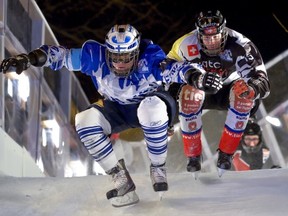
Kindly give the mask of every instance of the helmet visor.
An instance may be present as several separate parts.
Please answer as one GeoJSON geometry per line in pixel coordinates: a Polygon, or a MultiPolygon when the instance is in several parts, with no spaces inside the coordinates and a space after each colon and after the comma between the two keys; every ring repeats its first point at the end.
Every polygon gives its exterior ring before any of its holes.
{"type": "Polygon", "coordinates": [[[111,53],[111,60],[113,64],[122,63],[126,64],[131,62],[132,60],[133,62],[133,55],[130,54],[132,53],[111,53]]]}
{"type": "Polygon", "coordinates": [[[208,34],[202,35],[202,39],[203,43],[207,49],[208,50],[217,50],[221,48],[222,39],[222,35],[221,33],[215,34],[211,33],[213,34],[208,34]]]}
{"type": "Polygon", "coordinates": [[[211,27],[214,26],[216,27],[222,24],[223,20],[223,17],[222,16],[218,17],[220,16],[209,16],[205,17],[200,17],[198,20],[198,26],[201,28],[211,27]]]}
{"type": "Polygon", "coordinates": [[[113,71],[117,76],[124,77],[129,75],[135,67],[134,67],[136,63],[137,59],[136,51],[132,51],[134,52],[124,53],[110,53],[109,51],[109,61],[111,65],[111,67],[113,71]]]}

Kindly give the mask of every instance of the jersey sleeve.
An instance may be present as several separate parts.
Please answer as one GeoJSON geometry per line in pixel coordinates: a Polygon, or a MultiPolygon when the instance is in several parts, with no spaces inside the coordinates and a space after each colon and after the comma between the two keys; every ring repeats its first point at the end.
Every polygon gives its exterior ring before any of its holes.
{"type": "Polygon", "coordinates": [[[167,59],[167,57],[165,53],[158,45],[154,44],[150,44],[143,53],[142,55],[145,56],[144,61],[141,57],[138,66],[138,71],[139,69],[141,74],[142,73],[142,69],[140,68],[146,68],[145,65],[146,63],[152,72],[154,77],[157,81],[165,82],[164,83],[170,84],[174,82],[178,83],[182,83],[186,82],[185,77],[185,73],[189,70],[193,68],[194,68],[189,62],[185,61],[178,61],[171,59],[167,59]]]}
{"type": "MultiPolygon", "coordinates": [[[[71,53],[72,51],[75,55],[78,51],[79,54],[79,51],[75,50],[71,51],[73,50],[68,49],[63,46],[45,45],[43,45],[39,48],[46,54],[47,58],[47,60],[44,66],[49,67],[53,70],[58,70],[64,67],[68,68],[70,70],[75,70],[79,69],[79,63],[72,63],[71,57],[71,53]],[[74,67],[75,65],[75,69],[74,67]]],[[[79,62],[79,57],[78,60],[79,62]]]]}
{"type": "Polygon", "coordinates": [[[44,51],[47,56],[47,60],[44,66],[49,67],[53,70],[58,70],[65,66],[68,70],[79,71],[88,75],[91,75],[93,71],[98,70],[100,63],[101,59],[104,59],[105,53],[103,46],[97,42],[92,40],[88,40],[83,44],[82,48],[73,48],[69,49],[64,47],[65,46],[60,46],[44,45],[39,48],[44,51]]]}
{"type": "Polygon", "coordinates": [[[86,74],[89,75],[91,75],[93,71],[97,71],[100,65],[100,62],[102,58],[105,62],[105,52],[101,44],[93,40],[88,40],[83,44],[81,54],[81,71],[86,74]]]}
{"type": "Polygon", "coordinates": [[[172,47],[168,54],[167,53],[167,57],[170,59],[173,59],[179,61],[183,60],[182,59],[182,57],[178,54],[180,49],[181,48],[179,48],[182,41],[182,38],[180,38],[176,40],[172,46],[172,47]]]}
{"type": "Polygon", "coordinates": [[[244,55],[238,57],[236,61],[236,69],[238,73],[254,90],[256,94],[256,99],[259,98],[263,99],[267,97],[270,93],[270,84],[265,66],[260,53],[256,46],[250,41],[243,46],[243,47],[245,51],[244,55]]]}
{"type": "Polygon", "coordinates": [[[155,44],[151,43],[146,46],[145,50],[141,51],[141,55],[139,59],[138,66],[138,72],[142,73],[144,74],[146,69],[150,68],[149,69],[151,74],[152,73],[154,77],[157,81],[162,81],[161,66],[161,62],[166,59],[166,55],[164,51],[161,48],[161,47],[155,44]]]}
{"type": "Polygon", "coordinates": [[[171,49],[167,55],[168,58],[171,59],[178,61],[184,61],[185,59],[185,57],[183,55],[183,48],[184,40],[192,33],[187,33],[189,34],[186,34],[176,40],[173,44],[171,49]]]}

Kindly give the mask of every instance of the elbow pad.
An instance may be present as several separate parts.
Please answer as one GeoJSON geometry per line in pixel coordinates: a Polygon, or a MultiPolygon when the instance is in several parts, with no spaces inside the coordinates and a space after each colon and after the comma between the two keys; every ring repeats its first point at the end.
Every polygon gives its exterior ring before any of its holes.
{"type": "Polygon", "coordinates": [[[198,80],[198,78],[201,74],[202,76],[202,73],[195,69],[191,69],[187,71],[184,76],[187,83],[188,84],[197,88],[198,88],[197,82],[198,80]]]}
{"type": "Polygon", "coordinates": [[[45,52],[40,49],[36,49],[36,50],[31,51],[28,55],[30,62],[33,66],[40,67],[41,67],[45,64],[47,60],[47,56],[45,52]]]}
{"type": "Polygon", "coordinates": [[[252,87],[253,88],[255,92],[255,96],[256,98],[261,97],[259,98],[264,98],[269,95],[270,91],[270,84],[268,78],[264,76],[261,76],[256,79],[257,78],[252,78],[248,81],[248,85],[252,87]]]}

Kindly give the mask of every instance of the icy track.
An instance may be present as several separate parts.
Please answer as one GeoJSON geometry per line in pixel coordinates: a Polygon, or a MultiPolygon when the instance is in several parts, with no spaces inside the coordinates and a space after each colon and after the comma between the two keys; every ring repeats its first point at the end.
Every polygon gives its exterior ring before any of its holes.
{"type": "Polygon", "coordinates": [[[138,204],[127,207],[116,208],[111,206],[105,195],[106,191],[109,190],[111,185],[109,176],[94,176],[67,178],[18,178],[0,175],[0,216],[112,216],[123,215],[168,216],[192,216],[196,215],[219,216],[288,216],[288,169],[272,169],[270,170],[265,170],[234,172],[232,171],[226,172],[220,179],[216,173],[201,173],[198,180],[193,179],[190,173],[168,173],[169,191],[165,193],[162,200],[160,201],[158,194],[153,191],[150,180],[149,175],[140,174],[132,175],[137,188],[136,190],[140,200],[138,204]]]}

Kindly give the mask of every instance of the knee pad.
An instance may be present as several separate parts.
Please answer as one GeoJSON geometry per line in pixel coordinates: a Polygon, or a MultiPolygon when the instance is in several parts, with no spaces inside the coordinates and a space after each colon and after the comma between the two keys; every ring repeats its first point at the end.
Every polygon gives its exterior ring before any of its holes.
{"type": "Polygon", "coordinates": [[[163,124],[168,122],[168,116],[167,107],[164,101],[163,101],[157,96],[149,96],[142,100],[138,108],[137,113],[138,118],[141,125],[150,127],[163,125],[163,124]]]}
{"type": "Polygon", "coordinates": [[[181,90],[179,94],[179,108],[181,113],[188,115],[188,114],[197,113],[201,110],[202,107],[204,102],[205,94],[203,91],[193,87],[189,85],[184,85],[181,90]]]}
{"type": "Polygon", "coordinates": [[[249,99],[241,98],[236,96],[231,87],[229,99],[230,99],[230,108],[231,108],[240,113],[250,113],[254,105],[254,101],[253,99],[249,99]]]}
{"type": "Polygon", "coordinates": [[[154,96],[154,95],[161,99],[166,105],[167,109],[168,117],[169,117],[168,124],[169,126],[173,126],[177,111],[177,105],[175,99],[171,96],[169,92],[163,91],[157,91],[159,92],[154,92],[149,96],[154,96]]]}
{"type": "Polygon", "coordinates": [[[75,123],[76,131],[79,133],[84,130],[89,130],[89,128],[101,127],[103,129],[103,133],[107,135],[111,133],[111,126],[107,119],[104,116],[99,110],[93,107],[76,114],[75,119],[75,123]]]}

